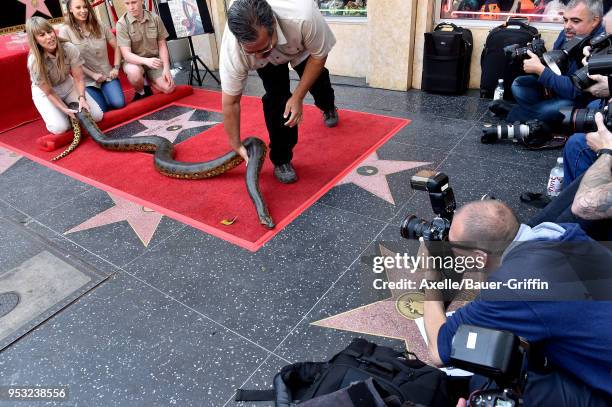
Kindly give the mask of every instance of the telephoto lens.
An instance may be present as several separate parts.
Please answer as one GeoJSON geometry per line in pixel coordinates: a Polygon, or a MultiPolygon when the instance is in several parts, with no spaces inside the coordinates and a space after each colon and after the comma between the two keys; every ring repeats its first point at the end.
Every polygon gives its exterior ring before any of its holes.
{"type": "Polygon", "coordinates": [[[486,144],[494,143],[499,140],[510,139],[521,139],[529,135],[530,131],[529,126],[516,121],[514,124],[500,125],[495,126],[491,124],[485,124],[482,130],[481,143],[486,144]]]}

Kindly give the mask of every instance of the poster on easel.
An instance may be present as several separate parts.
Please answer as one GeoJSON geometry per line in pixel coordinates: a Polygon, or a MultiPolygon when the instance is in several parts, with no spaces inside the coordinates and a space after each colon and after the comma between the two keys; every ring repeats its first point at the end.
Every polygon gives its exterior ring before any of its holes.
{"type": "Polygon", "coordinates": [[[159,13],[169,34],[169,39],[183,38],[203,34],[213,33],[214,31],[207,6],[204,0],[161,0],[159,4],[159,13]]]}
{"type": "Polygon", "coordinates": [[[26,20],[33,16],[39,16],[48,19],[51,24],[63,23],[63,16],[61,4],[61,0],[2,0],[2,11],[0,14],[0,35],[24,31],[26,20]]]}

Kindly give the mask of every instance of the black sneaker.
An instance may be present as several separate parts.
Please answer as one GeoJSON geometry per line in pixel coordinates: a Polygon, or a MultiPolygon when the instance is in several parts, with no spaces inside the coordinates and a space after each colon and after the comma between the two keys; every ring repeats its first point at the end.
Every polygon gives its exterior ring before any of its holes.
{"type": "Polygon", "coordinates": [[[331,128],[337,126],[339,120],[338,111],[337,107],[334,106],[331,110],[323,112],[323,117],[324,123],[326,127],[331,128]]]}
{"type": "Polygon", "coordinates": [[[152,96],[153,94],[153,92],[150,86],[146,85],[143,87],[144,93],[144,97],[152,96]]]}
{"type": "Polygon", "coordinates": [[[503,100],[495,100],[489,104],[488,109],[496,116],[505,119],[511,110],[512,110],[513,106],[512,104],[503,100]]]}
{"type": "Polygon", "coordinates": [[[298,179],[297,175],[294,169],[290,163],[280,164],[282,165],[275,166],[274,170],[274,174],[278,181],[285,184],[295,183],[298,179]]]}

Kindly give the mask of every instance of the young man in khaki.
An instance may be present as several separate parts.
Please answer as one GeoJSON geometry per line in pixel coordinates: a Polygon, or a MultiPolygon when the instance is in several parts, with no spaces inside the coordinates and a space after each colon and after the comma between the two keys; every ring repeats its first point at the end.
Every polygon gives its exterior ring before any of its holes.
{"type": "Polygon", "coordinates": [[[125,61],[124,69],[129,81],[136,91],[135,100],[142,98],[151,94],[151,89],[144,85],[144,74],[146,74],[150,82],[155,88],[164,93],[171,93],[176,88],[170,70],[169,54],[165,38],[168,34],[159,16],[153,14],[143,8],[142,0],[123,0],[128,11],[119,19],[116,25],[117,41],[125,61]]]}

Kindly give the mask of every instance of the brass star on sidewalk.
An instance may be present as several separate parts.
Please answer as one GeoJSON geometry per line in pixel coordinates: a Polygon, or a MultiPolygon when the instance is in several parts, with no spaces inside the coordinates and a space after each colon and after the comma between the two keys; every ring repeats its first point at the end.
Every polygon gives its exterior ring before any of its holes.
{"type": "MultiPolygon", "coordinates": [[[[384,300],[369,304],[311,323],[318,326],[337,329],[371,335],[397,339],[405,341],[406,349],[414,353],[425,362],[429,361],[429,356],[425,342],[414,320],[423,316],[423,305],[424,295],[420,291],[390,290],[392,296],[384,300]]],[[[405,270],[399,270],[395,268],[387,268],[385,270],[388,282],[397,282],[403,279],[416,279],[416,277],[405,270]]],[[[395,253],[380,245],[381,255],[394,257],[395,253]]]]}
{"type": "Polygon", "coordinates": [[[68,234],[86,230],[123,221],[127,221],[142,242],[145,247],[149,244],[163,216],[156,212],[141,205],[132,202],[109,193],[110,198],[114,201],[115,205],[67,231],[63,234],[68,234]]]}
{"type": "Polygon", "coordinates": [[[394,205],[395,204],[386,176],[387,175],[430,164],[429,162],[400,161],[386,160],[379,159],[378,154],[374,152],[355,169],[344,178],[337,185],[352,183],[356,185],[394,205]]]}

